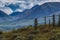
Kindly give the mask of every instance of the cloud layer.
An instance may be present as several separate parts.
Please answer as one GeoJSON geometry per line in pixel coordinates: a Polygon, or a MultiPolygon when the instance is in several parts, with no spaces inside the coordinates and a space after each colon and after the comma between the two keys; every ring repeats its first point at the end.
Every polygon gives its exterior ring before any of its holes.
{"type": "Polygon", "coordinates": [[[13,4],[16,5],[17,3],[20,8],[15,10],[15,12],[18,11],[22,12],[23,10],[32,8],[33,6],[37,4],[40,5],[41,5],[46,2],[60,2],[60,0],[2,0],[4,1],[0,0],[0,10],[2,10],[8,14],[11,14],[13,11],[11,8],[7,7],[4,6],[7,5],[13,4]],[[5,9],[2,9],[3,8],[5,9]]]}

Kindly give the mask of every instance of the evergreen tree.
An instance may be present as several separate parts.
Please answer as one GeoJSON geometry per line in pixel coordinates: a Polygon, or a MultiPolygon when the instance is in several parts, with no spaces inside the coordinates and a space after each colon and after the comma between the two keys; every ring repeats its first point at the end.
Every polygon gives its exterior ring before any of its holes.
{"type": "Polygon", "coordinates": [[[44,18],[45,23],[44,21],[44,24],[46,27],[46,15],[44,18]]]}
{"type": "Polygon", "coordinates": [[[36,17],[34,21],[34,27],[36,31],[37,29],[38,22],[36,17]]]}
{"type": "Polygon", "coordinates": [[[53,27],[55,27],[55,15],[53,13],[53,19],[52,17],[53,21],[53,27]]]}

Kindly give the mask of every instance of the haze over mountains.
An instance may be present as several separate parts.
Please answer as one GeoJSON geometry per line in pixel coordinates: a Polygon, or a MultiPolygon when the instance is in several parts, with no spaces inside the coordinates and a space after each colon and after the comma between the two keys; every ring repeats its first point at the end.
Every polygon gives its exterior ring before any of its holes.
{"type": "MultiPolygon", "coordinates": [[[[55,13],[56,14],[57,13],[58,14],[58,11],[60,11],[60,2],[48,2],[41,5],[39,6],[39,5],[36,5],[30,9],[27,9],[25,11],[22,12],[13,12],[12,14],[8,15],[0,10],[0,23],[2,23],[2,24],[20,24],[20,26],[25,24],[22,23],[27,22],[26,24],[29,25],[29,23],[26,21],[34,19],[34,18],[40,18],[45,16],[51,15],[52,13],[55,13]],[[57,12],[55,13],[55,12],[57,12]]],[[[13,8],[12,7],[15,7],[14,5],[11,5],[9,7],[13,8]],[[12,6],[12,7],[11,6],[12,6]]],[[[16,8],[18,8],[17,6],[16,8]]],[[[14,9],[13,10],[14,10],[14,9]]]]}

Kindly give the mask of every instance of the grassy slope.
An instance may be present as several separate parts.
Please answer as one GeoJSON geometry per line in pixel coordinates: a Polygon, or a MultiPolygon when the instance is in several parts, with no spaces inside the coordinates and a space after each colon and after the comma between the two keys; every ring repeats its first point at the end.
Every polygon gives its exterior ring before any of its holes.
{"type": "Polygon", "coordinates": [[[33,39],[33,40],[49,40],[49,39],[52,36],[55,35],[55,34],[60,33],[60,27],[56,27],[56,28],[54,28],[54,30],[53,30],[54,32],[52,32],[48,26],[46,27],[43,26],[43,27],[40,27],[39,25],[37,31],[36,30],[34,30],[34,27],[27,27],[27,28],[17,29],[17,30],[14,30],[10,32],[5,32],[2,34],[3,35],[3,40],[15,40],[16,38],[20,38],[20,40],[32,40],[33,39]],[[47,31],[47,30],[49,30],[47,31]],[[53,34],[52,34],[53,33],[53,34]]]}

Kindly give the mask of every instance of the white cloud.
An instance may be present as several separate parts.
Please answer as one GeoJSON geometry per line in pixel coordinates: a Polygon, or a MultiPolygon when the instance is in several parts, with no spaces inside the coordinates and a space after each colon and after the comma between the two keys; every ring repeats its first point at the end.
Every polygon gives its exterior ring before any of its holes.
{"type": "Polygon", "coordinates": [[[28,3],[32,4],[32,3],[36,4],[40,4],[41,2],[41,4],[47,2],[60,2],[60,0],[2,0],[4,1],[0,0],[0,4],[3,5],[1,4],[5,5],[6,3],[10,4],[13,3],[14,4],[19,3],[24,4],[28,3]]]}
{"type": "MultiPolygon", "coordinates": [[[[41,5],[46,2],[60,2],[60,0],[2,0],[4,1],[0,0],[0,7],[4,7],[6,6],[4,5],[14,4],[18,4],[19,3],[20,8],[18,9],[16,9],[16,11],[20,11],[20,12],[26,9],[30,9],[31,8],[35,5],[37,5],[35,4],[41,5]]],[[[7,8],[3,10],[5,13],[5,10],[7,14],[11,14],[12,10],[9,8],[7,8]]],[[[0,9],[1,9],[2,8],[0,8],[0,9]]]]}
{"type": "Polygon", "coordinates": [[[0,10],[4,12],[9,15],[10,14],[13,12],[10,8],[6,7],[2,7],[4,8],[0,8],[0,10]]]}
{"type": "Polygon", "coordinates": [[[17,9],[13,12],[22,12],[24,10],[20,9],[17,9]]]}
{"type": "Polygon", "coordinates": [[[60,2],[60,0],[48,0],[51,2],[60,2]]]}

